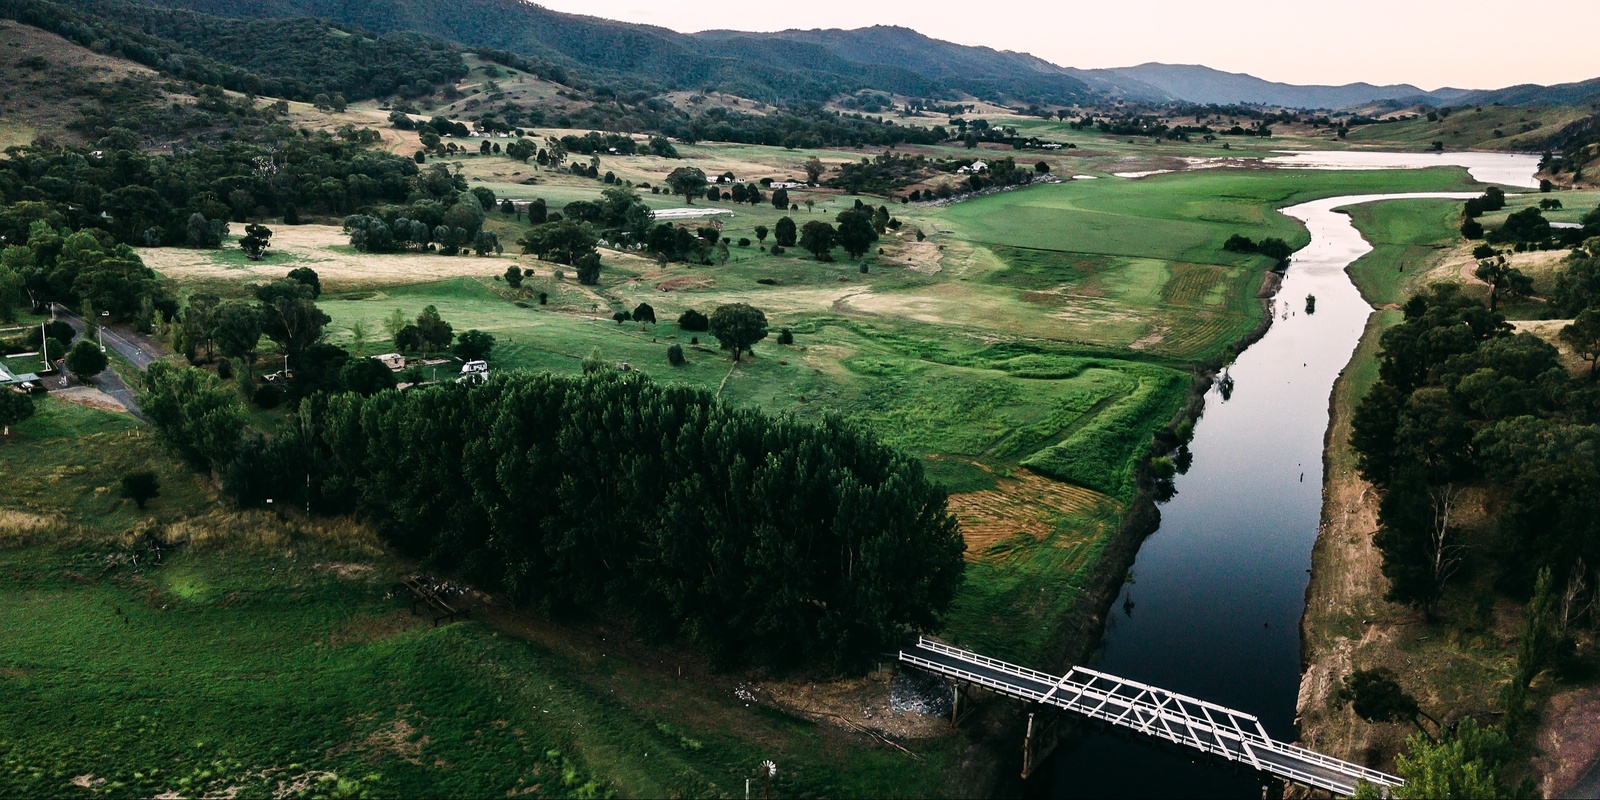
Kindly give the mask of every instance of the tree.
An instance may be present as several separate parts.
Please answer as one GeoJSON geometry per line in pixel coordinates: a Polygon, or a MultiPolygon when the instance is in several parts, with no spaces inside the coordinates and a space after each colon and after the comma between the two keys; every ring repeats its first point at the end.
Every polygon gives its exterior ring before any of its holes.
{"type": "Polygon", "coordinates": [[[237,451],[246,422],[245,412],[238,392],[206,371],[157,361],[148,366],[145,375],[146,389],[140,395],[140,407],[167,446],[197,469],[210,471],[230,462],[237,451]]]}
{"type": "Polygon", "coordinates": [[[298,282],[309,288],[312,300],[319,298],[322,291],[319,274],[310,267],[299,267],[290,271],[286,277],[291,280],[298,282]]]}
{"type": "MultiPolygon", "coordinates": [[[[865,254],[879,237],[873,226],[871,214],[863,209],[851,209],[840,213],[837,217],[838,226],[836,237],[839,244],[851,258],[858,258],[865,254]]],[[[804,230],[811,230],[814,223],[808,222],[804,230]]],[[[812,247],[803,244],[809,251],[812,247]]]]}
{"type": "Polygon", "coordinates": [[[534,255],[542,260],[576,266],[579,259],[594,252],[598,239],[588,226],[566,219],[554,222],[549,222],[533,227],[519,241],[524,253],[534,255]]]}
{"type": "Polygon", "coordinates": [[[442,319],[435,305],[429,304],[419,314],[414,323],[418,333],[420,348],[424,353],[448,348],[453,338],[453,327],[442,319]]]}
{"type": "Polygon", "coordinates": [[[120,493],[123,498],[133,500],[139,510],[143,511],[148,501],[160,496],[159,485],[159,479],[156,473],[150,470],[137,470],[124,475],[121,480],[120,493]]]}
{"type": "Polygon", "coordinates": [[[311,286],[296,280],[285,279],[255,287],[255,293],[260,303],[261,332],[280,346],[285,354],[293,361],[312,344],[320,340],[331,318],[314,303],[311,286]]]}
{"type": "Polygon", "coordinates": [[[480,230],[475,236],[473,240],[473,248],[476,255],[480,257],[486,256],[489,252],[496,252],[501,249],[498,240],[497,236],[494,232],[487,230],[480,230]]]}
{"type": "Polygon", "coordinates": [[[1500,770],[1505,761],[1509,743],[1508,735],[1501,728],[1480,726],[1474,718],[1462,719],[1447,736],[1434,740],[1422,734],[1414,734],[1407,742],[1407,752],[1396,757],[1397,771],[1406,783],[1392,790],[1392,796],[1401,800],[1446,798],[1478,800],[1494,800],[1524,796],[1521,792],[1509,791],[1500,785],[1500,770]]]}
{"type": "Polygon", "coordinates": [[[8,389],[0,389],[0,429],[6,437],[10,437],[10,427],[27,419],[33,415],[35,410],[33,400],[29,395],[8,389]]]}
{"type": "Polygon", "coordinates": [[[365,318],[357,318],[348,325],[347,329],[350,335],[353,352],[358,356],[364,355],[365,346],[371,335],[370,325],[365,318]]]}
{"type": "Polygon", "coordinates": [[[524,279],[523,270],[516,264],[508,266],[503,276],[505,281],[510,288],[517,289],[521,287],[524,279]]]}
{"type": "Polygon", "coordinates": [[[1489,305],[1490,312],[1496,312],[1499,300],[1503,297],[1523,296],[1532,292],[1532,280],[1517,268],[1510,266],[1504,255],[1498,255],[1493,258],[1480,262],[1474,273],[1477,278],[1490,286],[1489,305]]]}
{"type": "Polygon", "coordinates": [[[816,185],[819,181],[821,176],[826,169],[824,165],[817,156],[812,156],[801,166],[806,173],[809,184],[816,185]]]}
{"type": "Polygon", "coordinates": [[[667,351],[668,361],[671,366],[681,366],[686,363],[684,352],[682,346],[677,344],[672,344],[667,351]]]}
{"type": "Polygon", "coordinates": [[[1353,711],[1364,720],[1374,723],[1411,722],[1425,736],[1431,736],[1420,720],[1424,717],[1439,727],[1437,720],[1423,712],[1414,697],[1401,688],[1391,673],[1383,669],[1359,669],[1346,676],[1337,692],[1338,699],[1351,705],[1353,711]]]}
{"type": "Polygon", "coordinates": [[[771,202],[774,208],[781,211],[789,208],[789,196],[786,188],[781,187],[772,191],[771,202]]]}
{"type": "Polygon", "coordinates": [[[1561,330],[1560,335],[1561,339],[1572,347],[1574,353],[1591,365],[1589,373],[1591,380],[1595,379],[1600,361],[1600,308],[1589,308],[1579,313],[1572,323],[1561,330]]]}
{"type": "Polygon", "coordinates": [[[597,285],[602,268],[601,259],[598,253],[592,250],[577,260],[575,271],[580,284],[587,285],[597,285]]]}
{"type": "Polygon", "coordinates": [[[240,246],[246,253],[248,260],[262,260],[272,236],[272,231],[265,226],[258,223],[249,223],[245,229],[245,234],[239,241],[240,246]]]}
{"type": "Polygon", "coordinates": [[[656,324],[656,316],[653,307],[647,303],[640,303],[633,311],[631,315],[632,320],[650,324],[656,324]]]}
{"type": "Polygon", "coordinates": [[[107,356],[101,350],[99,346],[88,340],[80,340],[68,353],[65,360],[67,370],[81,381],[86,383],[106,369],[108,361],[107,356]]]}
{"type": "Polygon", "coordinates": [[[1470,240],[1476,240],[1484,238],[1484,227],[1475,219],[1467,219],[1460,227],[1460,232],[1463,237],[1470,240]]]}
{"type": "Polygon", "coordinates": [[[394,373],[381,362],[374,358],[357,357],[351,359],[343,364],[339,372],[339,380],[345,389],[366,396],[370,396],[384,390],[395,388],[397,382],[394,373]]]}
{"type": "Polygon", "coordinates": [[[756,225],[753,230],[758,242],[764,246],[764,242],[770,232],[766,225],[756,225]]]}
{"type": "Polygon", "coordinates": [[[797,228],[795,223],[790,217],[786,216],[778,220],[773,234],[776,246],[791,247],[795,245],[797,238],[797,228]]]}
{"type": "MultiPolygon", "coordinates": [[[[0,264],[0,322],[9,323],[15,321],[21,303],[24,290],[24,279],[18,271],[10,268],[4,264],[0,264]]],[[[14,248],[26,252],[26,248],[19,247],[14,248]]]]}
{"type": "Polygon", "coordinates": [[[801,229],[800,246],[813,254],[818,261],[831,261],[829,253],[835,244],[836,232],[832,225],[818,220],[808,221],[801,229]]]}
{"type": "Polygon", "coordinates": [[[692,204],[694,197],[703,194],[708,182],[704,172],[697,167],[680,167],[673,170],[667,177],[665,181],[675,194],[680,194],[684,196],[688,204],[692,204]]]}
{"type": "Polygon", "coordinates": [[[1051,170],[1050,166],[1047,162],[1041,161],[1035,165],[1035,172],[1041,174],[1048,174],[1051,170]]]}
{"type": "Polygon", "coordinates": [[[740,361],[742,353],[767,336],[768,329],[766,317],[760,310],[743,303],[720,305],[709,318],[709,331],[724,347],[733,351],[733,361],[740,361]]]}
{"type": "Polygon", "coordinates": [[[471,361],[486,360],[489,356],[495,343],[495,339],[491,334],[475,329],[471,329],[460,334],[453,348],[453,352],[456,357],[464,361],[471,361]]]}
{"type": "Polygon", "coordinates": [[[385,316],[382,322],[382,326],[386,334],[392,339],[397,338],[400,332],[409,324],[404,312],[400,308],[395,308],[385,316]]]}
{"type": "Polygon", "coordinates": [[[229,358],[242,358],[252,367],[256,357],[258,344],[263,328],[261,314],[255,306],[242,300],[227,300],[218,305],[214,313],[212,330],[215,341],[222,353],[229,358]]]}

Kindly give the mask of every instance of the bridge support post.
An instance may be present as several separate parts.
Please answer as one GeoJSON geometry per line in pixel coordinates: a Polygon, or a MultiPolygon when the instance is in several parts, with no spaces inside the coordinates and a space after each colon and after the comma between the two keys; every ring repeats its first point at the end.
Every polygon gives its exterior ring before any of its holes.
{"type": "Polygon", "coordinates": [[[953,693],[952,698],[951,723],[952,727],[958,727],[961,721],[970,713],[972,703],[974,699],[970,690],[958,681],[952,681],[952,688],[953,693]]]}
{"type": "Polygon", "coordinates": [[[1025,781],[1056,748],[1059,742],[1058,724],[1061,716],[1041,710],[1029,712],[1025,737],[1023,745],[1023,760],[1021,776],[1025,781]]]}

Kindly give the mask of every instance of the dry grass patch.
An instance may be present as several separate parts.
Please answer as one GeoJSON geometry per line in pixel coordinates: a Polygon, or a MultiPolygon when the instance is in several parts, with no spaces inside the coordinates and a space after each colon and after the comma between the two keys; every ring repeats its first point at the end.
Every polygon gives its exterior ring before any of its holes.
{"type": "Polygon", "coordinates": [[[539,264],[534,258],[509,255],[478,257],[474,255],[448,256],[432,254],[371,254],[356,252],[349,247],[349,237],[341,227],[328,225],[275,226],[270,251],[279,255],[262,262],[250,262],[222,251],[169,247],[140,249],[142,259],[160,274],[182,282],[226,281],[265,282],[284,277],[290,269],[304,265],[316,270],[325,288],[334,290],[362,287],[409,284],[458,277],[486,277],[501,273],[511,262],[531,266],[539,264]]]}
{"type": "Polygon", "coordinates": [[[1062,517],[1087,515],[1096,507],[1110,500],[1108,496],[1089,489],[1048,479],[1024,469],[1012,477],[1000,478],[994,488],[950,495],[949,508],[961,523],[964,538],[967,544],[966,557],[970,562],[993,557],[1003,544],[1019,537],[1034,541],[1045,540],[1062,517]]]}

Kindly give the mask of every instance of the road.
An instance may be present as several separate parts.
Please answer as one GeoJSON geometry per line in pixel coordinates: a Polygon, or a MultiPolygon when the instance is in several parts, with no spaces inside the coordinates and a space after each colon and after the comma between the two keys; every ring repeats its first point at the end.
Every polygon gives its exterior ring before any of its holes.
{"type": "MultiPolygon", "coordinates": [[[[158,359],[154,345],[135,334],[121,334],[102,326],[101,333],[105,347],[123,358],[142,371],[158,359]]],[[[137,393],[127,385],[115,371],[108,369],[95,378],[95,385],[140,419],[145,419],[137,403],[137,393]]],[[[54,314],[72,326],[80,337],[84,335],[85,323],[82,316],[58,304],[53,307],[54,314]]]]}

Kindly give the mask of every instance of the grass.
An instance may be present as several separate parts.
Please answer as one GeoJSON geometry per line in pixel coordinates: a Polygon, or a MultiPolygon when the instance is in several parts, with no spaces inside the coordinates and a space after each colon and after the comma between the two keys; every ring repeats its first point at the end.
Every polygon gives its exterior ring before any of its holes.
{"type": "Polygon", "coordinates": [[[1409,144],[1426,146],[1441,140],[1448,149],[1473,148],[1507,150],[1538,151],[1550,133],[1587,115],[1583,109],[1559,107],[1533,108],[1490,105],[1458,108],[1448,115],[1431,122],[1424,116],[1416,119],[1357,127],[1348,134],[1348,141],[1359,143],[1409,144]]]}
{"type": "Polygon", "coordinates": [[[9,712],[0,721],[0,795],[53,796],[75,793],[74,778],[112,797],[240,792],[244,796],[486,796],[492,794],[666,796],[738,796],[744,779],[766,757],[785,765],[776,787],[790,796],[924,796],[936,792],[939,767],[957,740],[914,743],[923,763],[735,697],[726,676],[685,680],[651,658],[622,652],[614,640],[540,627],[531,634],[501,620],[433,629],[409,615],[385,590],[406,565],[382,553],[371,531],[349,521],[308,522],[259,512],[240,515],[222,509],[209,485],[163,453],[148,431],[128,416],[46,399],[0,451],[9,468],[0,472],[0,612],[8,621],[0,651],[0,686],[9,712]],[[159,568],[133,568],[122,555],[133,534],[149,528],[188,545],[159,568]],[[115,495],[115,479],[135,467],[157,469],[163,492],[143,513],[115,495]]]}
{"type": "Polygon", "coordinates": [[[1372,251],[1353,262],[1347,269],[1366,301],[1376,306],[1404,303],[1417,289],[1417,285],[1430,266],[1461,241],[1459,230],[1462,201],[1434,199],[1396,200],[1358,205],[1349,209],[1353,223],[1373,247],[1372,251]]]}
{"type": "MultiPolygon", "coordinates": [[[[6,590],[0,600],[9,630],[0,665],[8,712],[0,722],[0,791],[13,797],[74,794],[73,781],[112,796],[148,796],[163,792],[291,796],[735,796],[764,757],[784,765],[775,788],[790,796],[923,796],[935,790],[935,770],[911,769],[908,757],[827,734],[808,722],[739,701],[731,691],[712,691],[583,647],[561,651],[472,622],[431,629],[384,593],[397,565],[342,572],[303,549],[300,558],[232,551],[181,552],[158,569],[116,571],[96,580],[104,557],[97,551],[33,549],[0,552],[6,590]]],[[[944,745],[931,745],[935,765],[944,745]]]]}

